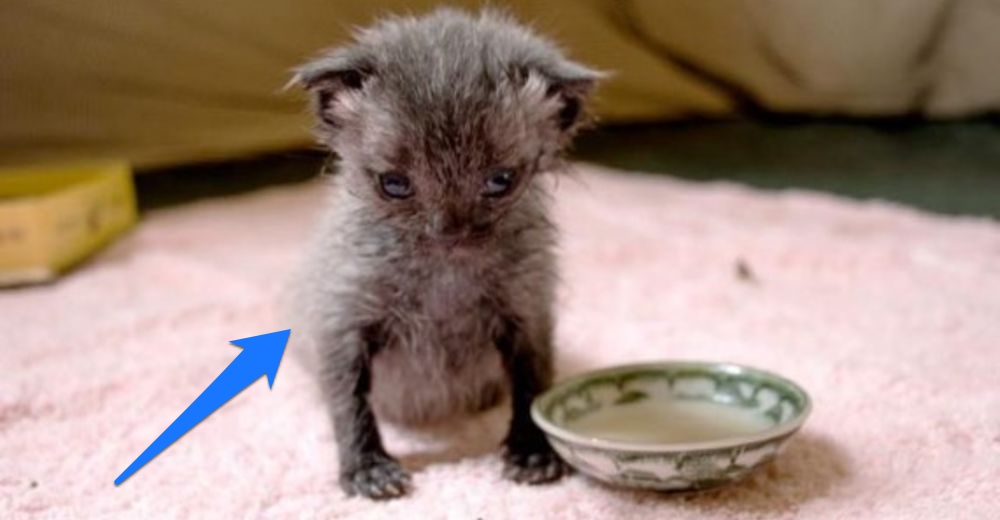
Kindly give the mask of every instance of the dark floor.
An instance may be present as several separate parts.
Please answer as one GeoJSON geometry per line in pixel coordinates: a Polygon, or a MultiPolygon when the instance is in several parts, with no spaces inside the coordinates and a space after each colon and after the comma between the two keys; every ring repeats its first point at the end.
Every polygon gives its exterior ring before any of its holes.
{"type": "MultiPolygon", "coordinates": [[[[826,191],[858,198],[875,198],[891,200],[942,213],[1000,217],[1000,119],[994,118],[954,123],[935,123],[900,121],[870,123],[834,122],[767,123],[744,121],[682,123],[599,128],[579,137],[573,155],[577,159],[624,169],[666,174],[693,180],[727,179],[769,189],[793,187],[826,191]]],[[[241,192],[276,183],[299,182],[318,174],[325,157],[317,152],[291,152],[241,161],[176,168],[161,171],[159,175],[140,175],[137,181],[141,207],[149,209],[202,197],[241,192]]]]}
{"type": "Polygon", "coordinates": [[[204,198],[241,193],[272,185],[302,182],[319,174],[325,161],[325,155],[311,151],[293,151],[231,161],[190,165],[137,172],[136,186],[140,210],[144,211],[204,198]]]}

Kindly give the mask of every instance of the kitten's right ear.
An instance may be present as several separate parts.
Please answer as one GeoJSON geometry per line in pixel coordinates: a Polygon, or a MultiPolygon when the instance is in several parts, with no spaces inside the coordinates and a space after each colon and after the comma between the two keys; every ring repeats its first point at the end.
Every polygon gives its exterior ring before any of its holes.
{"type": "MultiPolygon", "coordinates": [[[[550,98],[557,98],[559,102],[559,109],[553,118],[558,126],[559,131],[568,137],[572,136],[581,125],[586,122],[585,103],[599,80],[607,76],[604,72],[596,70],[561,57],[551,62],[535,66],[534,70],[539,73],[547,86],[546,96],[550,98]]],[[[521,75],[526,77],[527,73],[521,75]]]]}
{"type": "Polygon", "coordinates": [[[367,79],[374,73],[368,61],[351,48],[337,50],[297,68],[290,84],[296,84],[304,88],[311,94],[316,115],[323,123],[335,128],[340,126],[342,122],[338,116],[336,104],[346,94],[362,90],[367,79]]]}

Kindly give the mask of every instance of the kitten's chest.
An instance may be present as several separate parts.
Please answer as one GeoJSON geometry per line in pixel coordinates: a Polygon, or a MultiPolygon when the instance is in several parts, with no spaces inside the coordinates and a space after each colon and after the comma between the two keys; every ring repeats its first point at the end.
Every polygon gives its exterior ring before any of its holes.
{"type": "Polygon", "coordinates": [[[475,311],[487,305],[493,292],[488,274],[484,273],[478,273],[469,269],[464,269],[460,266],[449,266],[438,268],[427,277],[423,288],[417,287],[414,296],[417,303],[429,316],[442,317],[450,315],[457,310],[475,311]]]}
{"type": "Polygon", "coordinates": [[[388,341],[374,358],[372,370],[372,398],[378,409],[389,417],[405,421],[422,421],[443,417],[455,412],[477,410],[493,402],[488,397],[501,387],[504,380],[499,353],[495,343],[500,321],[491,279],[461,266],[438,265],[432,272],[425,272],[397,287],[397,292],[389,304],[388,341]]]}
{"type": "Polygon", "coordinates": [[[436,343],[441,347],[448,348],[457,342],[469,349],[469,343],[488,342],[498,320],[498,309],[503,298],[495,273],[477,266],[456,261],[452,262],[430,262],[416,266],[405,280],[396,289],[391,306],[394,319],[406,337],[436,343]]]}
{"type": "Polygon", "coordinates": [[[410,311],[432,315],[451,312],[457,307],[475,307],[483,301],[497,297],[499,288],[495,280],[497,274],[478,259],[422,257],[414,256],[398,267],[394,291],[395,304],[410,311]]]}

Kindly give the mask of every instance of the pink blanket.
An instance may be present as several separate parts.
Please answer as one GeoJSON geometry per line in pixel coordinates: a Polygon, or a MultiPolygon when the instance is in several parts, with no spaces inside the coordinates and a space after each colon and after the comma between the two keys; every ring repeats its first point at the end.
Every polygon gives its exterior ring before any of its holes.
{"type": "Polygon", "coordinates": [[[344,498],[335,483],[336,461],[330,425],[305,370],[286,355],[272,391],[260,380],[116,489],[112,480],[212,381],[239,351],[227,341],[282,328],[274,299],[305,240],[323,192],[316,183],[156,211],[130,236],[57,284],[0,293],[0,518],[454,518],[458,519],[655,518],[1000,518],[1000,224],[987,220],[933,216],[891,204],[857,202],[802,192],[762,192],[725,184],[692,184],[651,176],[620,174],[581,165],[576,176],[560,179],[557,195],[564,283],[559,307],[558,368],[561,376],[616,363],[664,358],[726,360],[773,370],[795,379],[812,393],[816,409],[805,427],[776,462],[746,482],[712,492],[681,496],[610,489],[578,475],[548,487],[521,487],[502,480],[495,448],[503,433],[506,409],[426,431],[386,430],[388,445],[416,475],[413,495],[387,504],[344,498]],[[739,261],[750,276],[736,275],[739,261]]]}

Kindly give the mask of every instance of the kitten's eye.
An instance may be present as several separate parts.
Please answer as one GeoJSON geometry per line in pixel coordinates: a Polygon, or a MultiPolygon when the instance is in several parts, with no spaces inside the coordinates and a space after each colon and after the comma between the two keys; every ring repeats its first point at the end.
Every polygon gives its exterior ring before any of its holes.
{"type": "Polygon", "coordinates": [[[378,175],[379,188],[385,196],[397,199],[404,199],[413,195],[413,188],[409,178],[405,175],[393,172],[387,172],[378,175]]]}
{"type": "Polygon", "coordinates": [[[513,187],[516,176],[515,171],[508,169],[503,169],[494,171],[486,181],[483,187],[482,194],[488,197],[501,197],[507,195],[513,187]]]}

